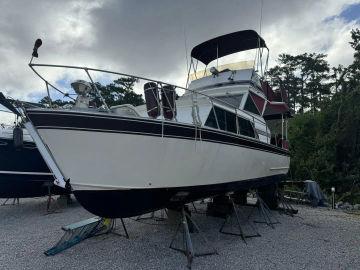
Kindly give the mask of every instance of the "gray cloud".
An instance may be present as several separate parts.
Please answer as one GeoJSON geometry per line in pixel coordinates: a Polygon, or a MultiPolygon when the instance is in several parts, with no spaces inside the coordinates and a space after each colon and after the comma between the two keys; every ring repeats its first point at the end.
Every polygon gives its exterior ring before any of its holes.
{"type": "MultiPolygon", "coordinates": [[[[1,15],[0,20],[0,61],[2,65],[0,72],[1,89],[17,98],[33,98],[43,94],[44,86],[27,66],[35,38],[42,37],[44,44],[41,49],[39,62],[66,64],[107,68],[180,83],[184,82],[186,67],[184,29],[186,33],[188,55],[192,47],[205,40],[223,34],[244,29],[259,29],[261,0],[236,0],[217,1],[213,0],[153,1],[125,1],[107,0],[87,1],[83,0],[19,1],[2,0],[0,4],[1,15]]],[[[308,51],[320,51],[329,54],[329,61],[333,64],[347,64],[351,61],[352,53],[348,45],[349,32],[352,27],[358,26],[357,22],[347,22],[338,18],[326,22],[326,18],[338,15],[348,5],[359,0],[317,1],[303,0],[305,1],[264,0],[263,11],[262,33],[272,53],[272,64],[278,53],[282,52],[297,53],[308,51]]],[[[46,70],[45,74],[51,81],[78,76],[57,70],[46,70]]]]}

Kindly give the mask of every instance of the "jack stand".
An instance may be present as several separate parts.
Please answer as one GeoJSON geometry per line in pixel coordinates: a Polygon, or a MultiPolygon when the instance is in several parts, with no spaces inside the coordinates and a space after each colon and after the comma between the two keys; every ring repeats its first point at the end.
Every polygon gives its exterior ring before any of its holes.
{"type": "MultiPolygon", "coordinates": [[[[111,224],[110,226],[110,230],[107,232],[104,233],[110,233],[115,234],[115,235],[124,237],[128,239],[129,239],[129,236],[123,219],[121,217],[120,219],[125,235],[120,233],[116,232],[116,219],[105,219],[111,224]]],[[[105,221],[104,222],[105,224],[105,221]]]]}
{"type": "MultiPolygon", "coordinates": [[[[15,204],[19,205],[19,198],[13,198],[12,197],[13,200],[12,205],[16,205],[15,204]]],[[[0,205],[3,206],[7,205],[7,202],[12,198],[10,198],[6,198],[5,201],[0,205]]]]}
{"type": "Polygon", "coordinates": [[[192,203],[192,207],[193,206],[195,214],[196,213],[198,213],[197,209],[193,201],[192,203]]]}
{"type": "MultiPolygon", "coordinates": [[[[193,212],[197,214],[206,214],[206,211],[199,209],[196,207],[195,202],[192,202],[191,204],[193,209],[192,213],[193,212]]],[[[197,202],[199,202],[199,204],[205,204],[204,200],[202,200],[197,202]]]]}
{"type": "Polygon", "coordinates": [[[65,233],[55,246],[44,252],[45,256],[52,256],[57,254],[75,245],[88,238],[104,234],[113,233],[117,235],[122,236],[129,238],[123,219],[121,220],[125,235],[120,234],[115,232],[116,223],[116,219],[103,218],[97,217],[92,218],[75,223],[62,227],[62,229],[65,233]]]}
{"type": "Polygon", "coordinates": [[[245,244],[247,244],[246,239],[247,238],[257,237],[261,237],[261,236],[254,226],[245,216],[240,210],[240,208],[235,204],[231,195],[228,195],[229,199],[230,202],[231,200],[232,208],[232,213],[227,215],[219,231],[220,233],[232,235],[239,236],[241,237],[245,244]],[[231,224],[230,222],[233,216],[237,217],[236,218],[236,225],[234,225],[238,228],[239,232],[237,232],[225,231],[225,226],[228,224],[232,225],[231,224]],[[241,225],[240,219],[240,215],[242,220],[245,220],[245,225],[248,225],[255,234],[250,234],[246,235],[241,225]]]}
{"type": "Polygon", "coordinates": [[[285,213],[283,214],[290,215],[291,217],[295,217],[293,216],[298,213],[298,210],[293,208],[289,201],[284,195],[281,191],[278,191],[278,194],[280,205],[278,209],[280,214],[285,213]]]}
{"type": "Polygon", "coordinates": [[[57,213],[58,213],[62,212],[55,208],[59,208],[59,206],[55,207],[52,209],[51,210],[51,205],[53,205],[55,200],[52,196],[53,195],[51,191],[51,189],[52,183],[45,183],[46,187],[47,185],[48,193],[46,212],[45,215],[57,213]]]}
{"type": "Polygon", "coordinates": [[[163,221],[167,219],[166,217],[168,216],[168,215],[166,208],[151,212],[149,216],[144,216],[148,214],[139,215],[136,219],[136,221],[145,220],[154,219],[152,220],[159,221],[163,221]],[[159,214],[157,217],[156,213],[159,212],[159,214]]]}
{"type": "Polygon", "coordinates": [[[194,257],[204,256],[218,254],[217,250],[211,246],[205,237],[202,233],[197,225],[191,218],[189,214],[185,210],[184,205],[181,210],[181,218],[171,242],[169,247],[174,250],[184,253],[186,255],[188,264],[187,265],[188,268],[191,269],[194,257]],[[198,233],[200,235],[205,246],[210,247],[211,251],[200,253],[195,252],[189,228],[189,221],[194,228],[194,233],[198,233]],[[174,246],[177,236],[180,231],[182,234],[182,247],[178,247],[174,246]]]}
{"type": "MultiPolygon", "coordinates": [[[[257,191],[256,193],[257,200],[256,204],[256,208],[257,208],[260,215],[263,219],[263,221],[254,221],[254,223],[265,223],[272,228],[275,229],[274,224],[280,224],[280,221],[272,214],[270,209],[259,195],[257,191]]],[[[254,210],[249,214],[248,219],[249,219],[252,214],[253,214],[254,210]]]]}

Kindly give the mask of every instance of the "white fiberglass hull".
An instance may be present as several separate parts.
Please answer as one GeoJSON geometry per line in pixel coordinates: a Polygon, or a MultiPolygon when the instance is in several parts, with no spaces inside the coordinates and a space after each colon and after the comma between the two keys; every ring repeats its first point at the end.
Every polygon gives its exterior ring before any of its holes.
{"type": "MultiPolygon", "coordinates": [[[[195,130],[192,126],[144,119],[135,119],[120,117],[109,117],[106,128],[99,124],[105,120],[101,116],[97,124],[97,116],[84,113],[62,113],[56,112],[30,112],[29,115],[41,138],[48,147],[66,179],[69,179],[75,195],[80,198],[86,193],[86,200],[91,200],[95,192],[100,192],[106,196],[106,191],[110,191],[113,197],[115,191],[131,191],[152,192],[159,197],[158,191],[167,192],[165,200],[174,199],[179,192],[185,192],[181,196],[192,198],[191,191],[195,189],[196,197],[207,196],[210,188],[212,194],[218,191],[230,191],[237,188],[241,188],[241,181],[248,186],[252,183],[265,185],[275,181],[287,173],[289,165],[289,157],[286,151],[254,140],[209,129],[195,130]],[[52,123],[51,127],[48,122],[52,123]]],[[[149,206],[151,209],[166,205],[149,206]]],[[[118,216],[123,214],[114,214],[118,216]]]]}
{"type": "Polygon", "coordinates": [[[257,178],[286,173],[290,159],[286,156],[279,156],[273,153],[228,145],[203,141],[196,141],[173,138],[165,138],[143,135],[70,130],[41,129],[39,133],[49,147],[59,166],[69,179],[74,190],[91,189],[113,189],[152,188],[168,188],[201,185],[216,184],[257,178]]]}

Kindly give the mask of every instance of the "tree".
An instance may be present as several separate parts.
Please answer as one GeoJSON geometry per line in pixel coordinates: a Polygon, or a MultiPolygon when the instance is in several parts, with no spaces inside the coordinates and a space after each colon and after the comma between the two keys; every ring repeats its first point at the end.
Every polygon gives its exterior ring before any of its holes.
{"type": "Polygon", "coordinates": [[[302,113],[308,109],[312,110],[314,112],[320,109],[320,105],[324,97],[328,97],[330,93],[330,85],[325,82],[329,79],[329,65],[325,59],[327,55],[312,53],[311,54],[305,53],[303,54],[294,56],[287,54],[281,54],[278,58],[278,65],[271,69],[267,74],[269,76],[271,85],[276,89],[284,89],[288,91],[289,103],[290,108],[297,112],[302,113]]]}
{"type": "Polygon", "coordinates": [[[138,81],[134,78],[128,77],[122,77],[109,84],[104,86],[97,82],[96,85],[99,90],[105,101],[109,107],[117,105],[126,104],[131,104],[135,106],[145,104],[141,94],[136,94],[133,90],[134,85],[138,81]]]}
{"type": "Polygon", "coordinates": [[[350,44],[351,46],[354,50],[354,61],[348,68],[348,72],[347,76],[348,82],[347,84],[348,86],[346,90],[350,91],[358,86],[359,86],[360,82],[360,29],[355,29],[351,31],[352,42],[351,40],[350,44]]]}
{"type": "Polygon", "coordinates": [[[347,74],[348,70],[344,66],[340,65],[337,66],[339,67],[333,67],[331,68],[331,72],[329,78],[330,79],[329,86],[330,92],[337,93],[340,91],[342,91],[342,88],[345,82],[345,78],[347,74]]]}
{"type": "MultiPolygon", "coordinates": [[[[303,94],[307,95],[310,107],[313,112],[317,111],[320,107],[321,102],[324,97],[330,94],[330,87],[326,82],[329,78],[329,65],[325,59],[326,55],[313,53],[309,54],[305,53],[296,57],[298,60],[300,72],[303,94]]],[[[306,107],[302,106],[302,113],[306,107]]]]}
{"type": "Polygon", "coordinates": [[[299,101],[298,88],[299,90],[299,78],[295,77],[296,65],[293,56],[285,54],[281,54],[278,59],[279,65],[272,68],[266,73],[270,78],[272,87],[277,90],[281,89],[285,89],[288,93],[289,103],[289,107],[296,112],[297,106],[300,102],[299,101]]]}
{"type": "Polygon", "coordinates": [[[354,55],[354,61],[353,65],[359,67],[360,63],[360,29],[353,29],[351,32],[351,36],[352,40],[350,43],[351,47],[355,50],[354,55]]]}
{"type": "MultiPolygon", "coordinates": [[[[136,79],[129,77],[122,77],[115,80],[111,83],[107,85],[103,85],[98,82],[95,83],[97,88],[100,92],[105,101],[109,107],[117,105],[126,104],[131,104],[135,106],[145,104],[141,94],[136,94],[133,90],[134,86],[137,81],[136,79]]],[[[64,101],[59,99],[51,102],[53,103],[51,104],[61,107],[68,104],[74,104],[74,101],[64,101]]],[[[98,97],[94,90],[91,95],[98,106],[102,106],[99,96],[98,97]]],[[[42,98],[39,103],[50,105],[49,99],[46,95],[46,97],[42,98]]]]}
{"type": "Polygon", "coordinates": [[[39,103],[44,105],[46,106],[50,106],[50,104],[51,104],[56,107],[62,107],[66,105],[72,105],[75,103],[72,101],[66,101],[58,99],[54,100],[51,100],[51,103],[48,96],[44,96],[39,102],[39,103]]]}

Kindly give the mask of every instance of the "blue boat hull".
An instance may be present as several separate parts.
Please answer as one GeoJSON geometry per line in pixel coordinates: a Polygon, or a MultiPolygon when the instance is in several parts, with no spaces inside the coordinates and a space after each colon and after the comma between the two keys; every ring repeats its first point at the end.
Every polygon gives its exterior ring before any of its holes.
{"type": "Polygon", "coordinates": [[[0,138],[0,198],[20,198],[44,196],[51,192],[54,194],[60,194],[66,191],[58,187],[54,187],[53,183],[54,179],[52,174],[46,164],[34,143],[25,141],[23,147],[15,148],[12,139],[0,138]]]}

